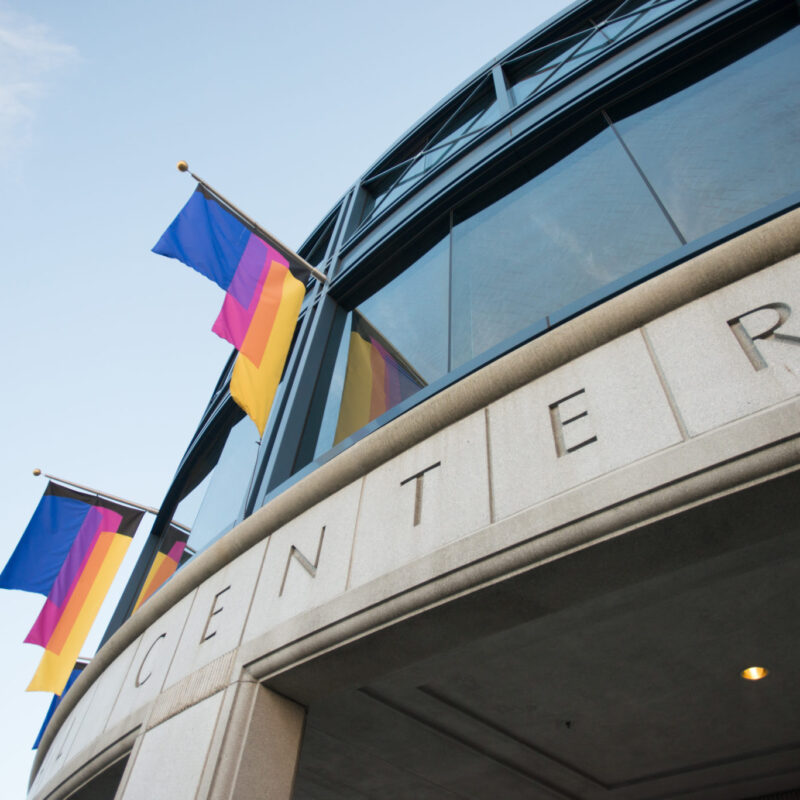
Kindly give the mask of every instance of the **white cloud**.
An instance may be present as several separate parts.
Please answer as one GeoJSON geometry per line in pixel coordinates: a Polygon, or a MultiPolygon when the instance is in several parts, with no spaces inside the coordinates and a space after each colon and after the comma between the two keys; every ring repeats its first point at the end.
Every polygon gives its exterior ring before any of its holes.
{"type": "Polygon", "coordinates": [[[29,141],[38,102],[47,92],[50,81],[56,76],[59,70],[78,59],[78,52],[75,47],[59,42],[47,27],[21,15],[0,12],[0,158],[6,157],[29,141]]]}

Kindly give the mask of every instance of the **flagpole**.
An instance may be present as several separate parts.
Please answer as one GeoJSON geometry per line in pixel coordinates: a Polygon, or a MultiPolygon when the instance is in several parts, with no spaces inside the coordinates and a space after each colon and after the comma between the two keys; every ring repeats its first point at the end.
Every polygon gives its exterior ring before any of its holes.
{"type": "MultiPolygon", "coordinates": [[[[113,495],[103,492],[88,486],[64,479],[45,473],[44,477],[62,484],[85,491],[96,496],[113,501],[156,515],[159,513],[160,509],[147,506],[113,495]]],[[[190,528],[173,520],[170,524],[187,532],[191,532],[190,528]]],[[[37,477],[42,474],[41,470],[37,468],[33,470],[33,475],[37,477]]]]}
{"type": "Polygon", "coordinates": [[[208,190],[256,230],[259,236],[295,260],[315,278],[322,283],[328,283],[326,275],[314,267],[290,248],[266,230],[215,189],[189,169],[187,162],[182,160],[177,163],[177,169],[182,172],[186,172],[200,184],[208,190]]]}

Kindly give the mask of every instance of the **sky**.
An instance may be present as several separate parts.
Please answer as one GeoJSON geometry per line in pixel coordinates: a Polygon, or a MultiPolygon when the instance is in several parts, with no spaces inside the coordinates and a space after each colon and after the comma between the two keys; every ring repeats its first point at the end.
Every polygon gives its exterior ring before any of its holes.
{"type": "MultiPolygon", "coordinates": [[[[395,140],[452,89],[511,44],[568,4],[562,0],[405,0],[401,3],[360,0],[260,0],[139,0],[135,3],[104,3],[97,0],[0,0],[0,326],[2,362],[0,492],[0,567],[10,556],[47,483],[33,468],[156,508],[161,502],[231,349],[210,331],[223,297],[217,286],[177,262],[152,254],[149,250],[191,193],[195,182],[174,168],[180,159],[280,239],[297,248],[343,194],[395,140]]],[[[5,590],[0,591],[0,639],[5,653],[0,684],[0,770],[5,798],[24,798],[33,756],[31,747],[52,695],[25,692],[43,650],[22,643],[44,600],[40,595],[5,590]]],[[[145,518],[111,594],[118,592],[153,521],[145,518]]],[[[92,656],[112,609],[108,607],[90,635],[83,654],[92,656]]]]}

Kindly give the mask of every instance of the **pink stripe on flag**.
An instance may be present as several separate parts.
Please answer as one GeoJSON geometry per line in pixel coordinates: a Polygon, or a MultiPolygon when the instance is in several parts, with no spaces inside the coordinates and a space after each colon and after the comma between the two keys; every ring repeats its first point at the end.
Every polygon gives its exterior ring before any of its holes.
{"type": "MultiPolygon", "coordinates": [[[[241,349],[248,330],[259,303],[263,287],[269,273],[270,264],[274,261],[288,268],[288,261],[273,248],[253,235],[250,240],[256,240],[266,255],[265,259],[260,266],[260,272],[253,292],[246,307],[230,289],[225,297],[222,308],[211,330],[237,348],[241,349]]],[[[230,287],[237,283],[238,269],[252,271],[254,263],[251,259],[245,262],[244,255],[230,287]]],[[[251,278],[247,278],[248,284],[251,278]]]]}
{"type": "Polygon", "coordinates": [[[24,641],[27,643],[35,644],[45,648],[52,633],[55,629],[60,618],[62,609],[57,606],[48,598],[41,610],[33,626],[24,641]]]}
{"type": "Polygon", "coordinates": [[[24,641],[45,647],[58,623],[62,612],[67,604],[96,543],[102,531],[117,532],[123,517],[116,512],[93,505],[89,510],[46,601],[29,633],[24,641]]]}
{"type": "Polygon", "coordinates": [[[187,542],[183,541],[176,541],[172,546],[167,554],[167,558],[171,559],[177,563],[179,563],[182,555],[186,547],[187,542]]]}

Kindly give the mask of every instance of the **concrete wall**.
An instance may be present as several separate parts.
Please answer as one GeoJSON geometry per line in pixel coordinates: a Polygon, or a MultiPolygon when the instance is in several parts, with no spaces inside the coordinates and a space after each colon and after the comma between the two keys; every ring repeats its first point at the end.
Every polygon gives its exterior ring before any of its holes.
{"type": "Polygon", "coordinates": [[[40,747],[29,798],[67,797],[100,771],[130,754],[118,794],[123,800],[212,797],[290,796],[303,725],[303,707],[260,685],[333,648],[490,581],[496,581],[668,511],[800,464],[800,254],[800,213],[792,212],[631,290],[494,363],[365,439],[282,495],[188,565],[115,634],[64,700],[40,747]]]}

